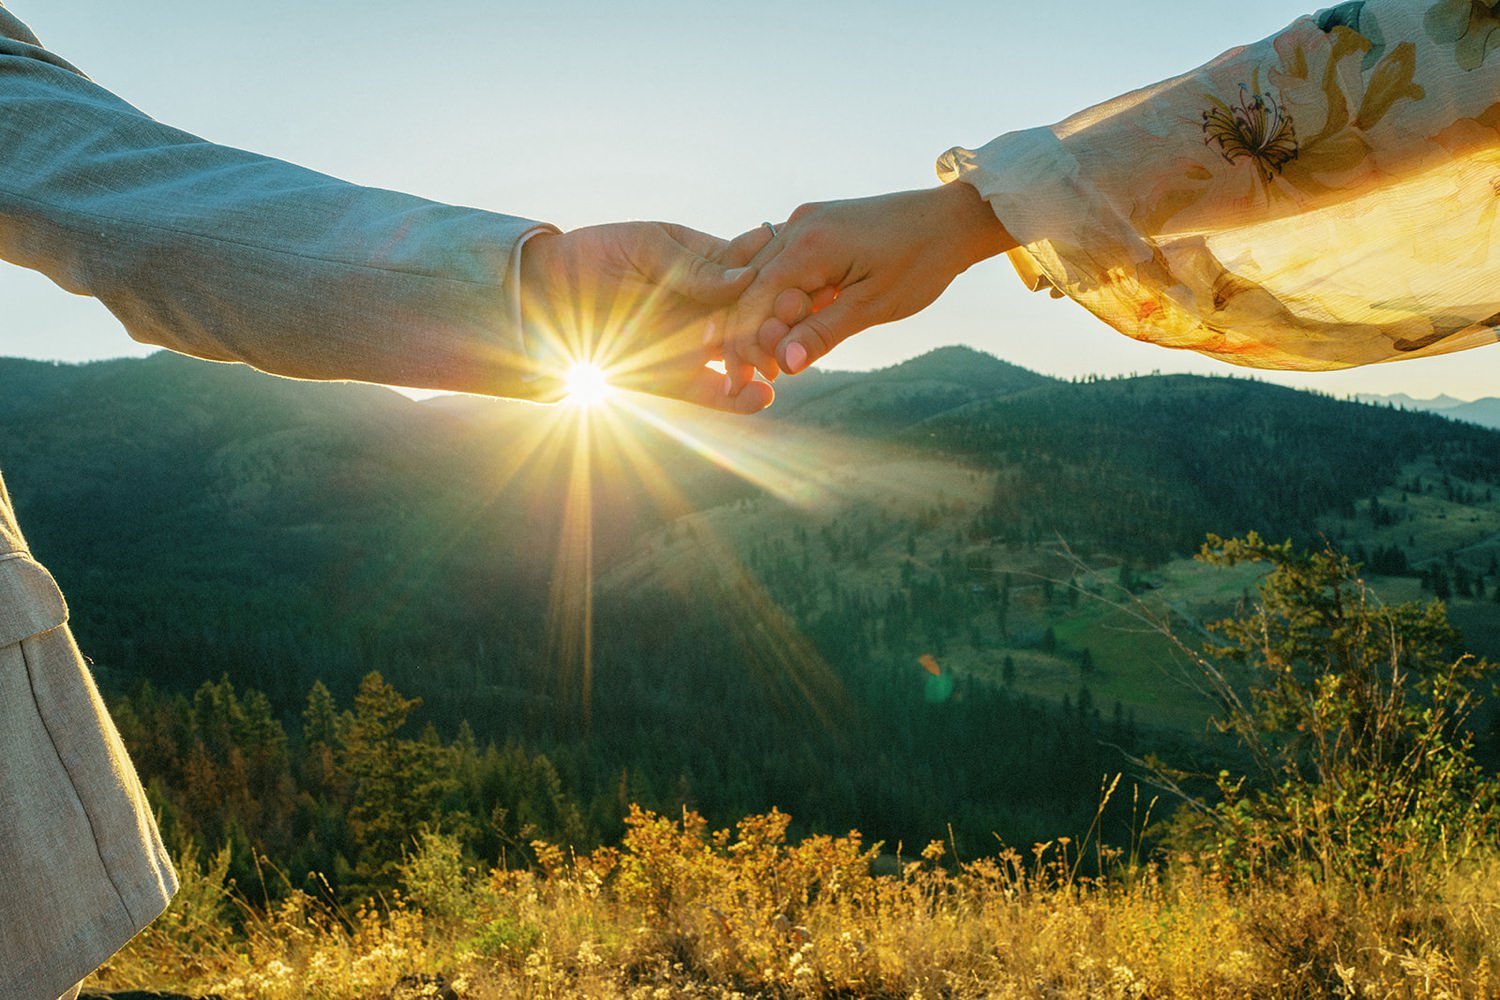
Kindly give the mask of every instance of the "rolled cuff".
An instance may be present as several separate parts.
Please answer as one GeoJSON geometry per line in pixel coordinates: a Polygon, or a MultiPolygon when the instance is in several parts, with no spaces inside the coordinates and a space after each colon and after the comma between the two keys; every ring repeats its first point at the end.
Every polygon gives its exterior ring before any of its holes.
{"type": "Polygon", "coordinates": [[[523,297],[524,290],[521,284],[521,263],[525,246],[533,237],[543,234],[561,234],[560,230],[550,225],[539,224],[519,237],[512,253],[507,275],[507,294],[512,305],[511,316],[515,356],[526,360],[527,369],[521,380],[520,397],[530,402],[549,403],[560,401],[565,396],[559,379],[560,373],[557,357],[548,350],[544,338],[527,332],[524,321],[523,297]]]}
{"type": "Polygon", "coordinates": [[[1055,297],[1064,297],[1063,289],[1092,283],[1090,275],[1072,272],[1051,241],[1055,234],[1088,229],[1107,237],[1118,249],[1132,248],[1149,259],[1150,247],[1105,197],[1083,180],[1080,163],[1048,126],[1004,134],[976,150],[957,147],[943,154],[937,162],[937,174],[944,183],[960,181],[973,185],[1019,245],[1007,254],[1023,283],[1032,291],[1049,291],[1055,297]]]}

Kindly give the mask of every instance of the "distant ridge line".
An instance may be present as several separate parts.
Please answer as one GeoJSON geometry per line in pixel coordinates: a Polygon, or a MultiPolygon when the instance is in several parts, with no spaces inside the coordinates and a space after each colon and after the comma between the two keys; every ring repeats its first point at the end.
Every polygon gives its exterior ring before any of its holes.
{"type": "Polygon", "coordinates": [[[1432,413],[1450,419],[1467,422],[1494,429],[1500,429],[1500,397],[1487,397],[1472,401],[1464,401],[1444,394],[1427,400],[1414,398],[1406,393],[1388,395],[1360,394],[1354,397],[1360,402],[1372,405],[1386,405],[1409,411],[1432,413]]]}

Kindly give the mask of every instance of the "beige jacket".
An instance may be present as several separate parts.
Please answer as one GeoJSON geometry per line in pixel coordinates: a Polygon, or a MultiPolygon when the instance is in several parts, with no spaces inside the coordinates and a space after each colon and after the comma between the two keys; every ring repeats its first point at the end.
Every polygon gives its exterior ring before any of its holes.
{"type": "Polygon", "coordinates": [[[163,911],[177,887],[176,874],[159,839],[144,793],[68,628],[66,606],[50,574],[32,559],[16,524],[8,495],[0,482],[0,996],[9,1000],[50,1000],[72,987],[163,911]]]}
{"type": "MultiPolygon", "coordinates": [[[[354,379],[529,397],[531,366],[522,349],[515,291],[519,242],[543,224],[349,184],[273,159],[213,144],[158,123],[96,85],[40,44],[27,28],[0,6],[0,258],[43,272],[69,291],[98,297],[136,339],[207,359],[238,361],[291,377],[354,379]]],[[[0,1000],[53,1000],[86,976],[166,908],[177,883],[136,776],[66,625],[67,609],[49,573],[31,557],[0,485],[0,1000]]]]}

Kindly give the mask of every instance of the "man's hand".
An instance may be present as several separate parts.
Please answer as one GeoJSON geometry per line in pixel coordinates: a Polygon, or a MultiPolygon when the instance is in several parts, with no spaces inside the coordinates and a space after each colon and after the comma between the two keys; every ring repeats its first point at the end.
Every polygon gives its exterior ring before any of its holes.
{"type": "Polygon", "coordinates": [[[730,312],[723,345],[731,392],[750,383],[757,368],[767,379],[802,371],[848,337],[874,325],[895,321],[920,311],[937,298],[955,277],[974,263],[1015,247],[1015,242],[971,185],[956,182],[939,188],[802,206],[750,262],[759,274],[730,312]]]}
{"type": "Polygon", "coordinates": [[[750,287],[755,271],[746,265],[772,236],[764,227],[746,234],[731,243],[685,227],[655,222],[632,222],[585,228],[561,235],[545,234],[532,237],[523,248],[521,267],[522,313],[529,349],[548,377],[560,377],[569,366],[586,361],[600,368],[613,386],[656,394],[730,412],[754,413],[770,405],[775,392],[763,382],[729,389],[725,376],[705,366],[722,355],[718,349],[726,308],[750,287]]]}

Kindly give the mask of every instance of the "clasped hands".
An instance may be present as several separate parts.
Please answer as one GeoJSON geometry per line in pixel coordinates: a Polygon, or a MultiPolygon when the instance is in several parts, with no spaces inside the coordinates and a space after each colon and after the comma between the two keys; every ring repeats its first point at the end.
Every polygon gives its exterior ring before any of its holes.
{"type": "Polygon", "coordinates": [[[765,224],[727,241],[682,226],[649,222],[620,223],[531,238],[522,253],[521,270],[522,317],[529,341],[545,338],[550,368],[585,360],[603,369],[611,384],[730,412],[755,413],[772,404],[777,376],[800,373],[857,332],[912,315],[930,304],[969,266],[1017,245],[973,186],[957,182],[937,188],[801,206],[782,225],[765,224]]]}

